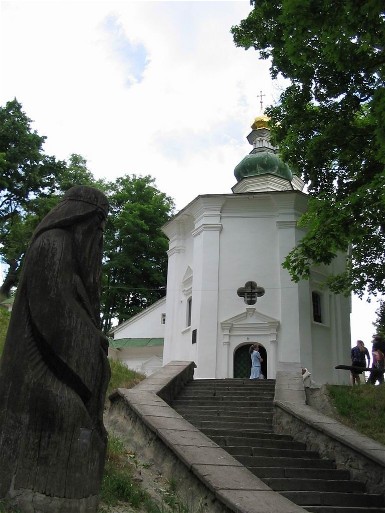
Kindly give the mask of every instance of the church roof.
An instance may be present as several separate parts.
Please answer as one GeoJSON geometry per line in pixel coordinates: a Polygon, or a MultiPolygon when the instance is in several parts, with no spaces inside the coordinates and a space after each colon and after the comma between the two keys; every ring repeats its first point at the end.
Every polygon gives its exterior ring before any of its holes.
{"type": "Polygon", "coordinates": [[[164,338],[124,338],[122,339],[110,339],[109,342],[110,347],[116,349],[132,347],[147,347],[164,346],[164,338]]]}
{"type": "Polygon", "coordinates": [[[274,153],[270,151],[264,151],[256,153],[252,153],[246,156],[234,169],[234,174],[238,182],[247,177],[267,174],[271,174],[285,179],[291,181],[293,177],[292,173],[287,165],[274,153]]]}
{"type": "Polygon", "coordinates": [[[268,116],[264,115],[260,115],[255,118],[253,123],[251,126],[252,129],[268,128],[270,119],[268,116]]]}
{"type": "MultiPolygon", "coordinates": [[[[243,192],[247,189],[257,192],[260,188],[259,183],[260,178],[264,190],[268,190],[268,185],[266,181],[271,181],[271,189],[275,190],[278,183],[278,189],[302,187],[300,183],[292,187],[293,174],[288,165],[281,160],[278,154],[278,149],[273,146],[270,141],[270,129],[269,124],[270,118],[264,115],[256,117],[251,126],[252,130],[247,137],[249,144],[253,146],[252,152],[246,156],[241,161],[234,169],[234,174],[238,184],[245,179],[252,182],[245,186],[244,183],[240,189],[236,185],[233,189],[234,193],[243,192]],[[277,178],[281,182],[276,182],[277,178]]],[[[294,181],[298,182],[298,178],[294,181]]]]}

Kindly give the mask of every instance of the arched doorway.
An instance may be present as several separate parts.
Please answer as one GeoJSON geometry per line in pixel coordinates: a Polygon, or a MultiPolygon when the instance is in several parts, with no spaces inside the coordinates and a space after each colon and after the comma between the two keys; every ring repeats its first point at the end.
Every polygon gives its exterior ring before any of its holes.
{"type": "MultiPolygon", "coordinates": [[[[249,351],[251,344],[244,344],[236,349],[234,353],[234,378],[249,378],[251,369],[251,360],[249,351]]],[[[266,379],[267,373],[267,354],[266,349],[261,344],[259,347],[259,351],[263,360],[261,367],[262,373],[266,379]]]]}

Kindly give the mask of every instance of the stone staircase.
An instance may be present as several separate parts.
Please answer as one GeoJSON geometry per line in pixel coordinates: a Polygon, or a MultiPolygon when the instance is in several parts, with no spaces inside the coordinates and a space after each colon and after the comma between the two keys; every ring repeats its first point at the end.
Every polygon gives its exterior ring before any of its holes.
{"type": "Polygon", "coordinates": [[[209,437],[273,489],[293,502],[310,512],[319,513],[385,513],[384,495],[366,493],[364,483],[351,480],[349,471],[337,469],[333,461],[320,458],[318,453],[306,450],[305,444],[294,441],[291,436],[274,434],[272,423],[275,380],[226,379],[220,380],[202,380],[190,381],[179,396],[173,401],[172,406],[178,413],[209,437]]]}

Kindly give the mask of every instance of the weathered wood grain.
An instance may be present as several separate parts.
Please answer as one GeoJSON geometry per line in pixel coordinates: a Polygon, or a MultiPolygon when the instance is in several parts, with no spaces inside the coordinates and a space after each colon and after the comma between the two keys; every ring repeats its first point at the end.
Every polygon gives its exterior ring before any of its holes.
{"type": "Polygon", "coordinates": [[[106,351],[108,339],[100,332],[99,321],[100,310],[99,293],[103,234],[102,229],[108,206],[105,196],[95,189],[87,187],[74,187],[68,191],[61,202],[45,217],[36,230],[26,255],[23,271],[13,309],[0,369],[0,498],[4,498],[24,512],[96,512],[105,456],[107,437],[102,418],[105,394],[110,375],[106,351]]]}

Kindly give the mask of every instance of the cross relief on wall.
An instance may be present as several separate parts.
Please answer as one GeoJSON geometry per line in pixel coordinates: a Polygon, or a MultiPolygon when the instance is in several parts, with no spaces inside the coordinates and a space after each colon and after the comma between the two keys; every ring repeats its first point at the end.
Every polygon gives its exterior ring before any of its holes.
{"type": "Polygon", "coordinates": [[[258,286],[256,282],[252,281],[245,282],[245,286],[238,288],[237,295],[244,298],[244,302],[249,305],[253,305],[257,302],[257,298],[263,296],[265,293],[265,288],[258,286]]]}

